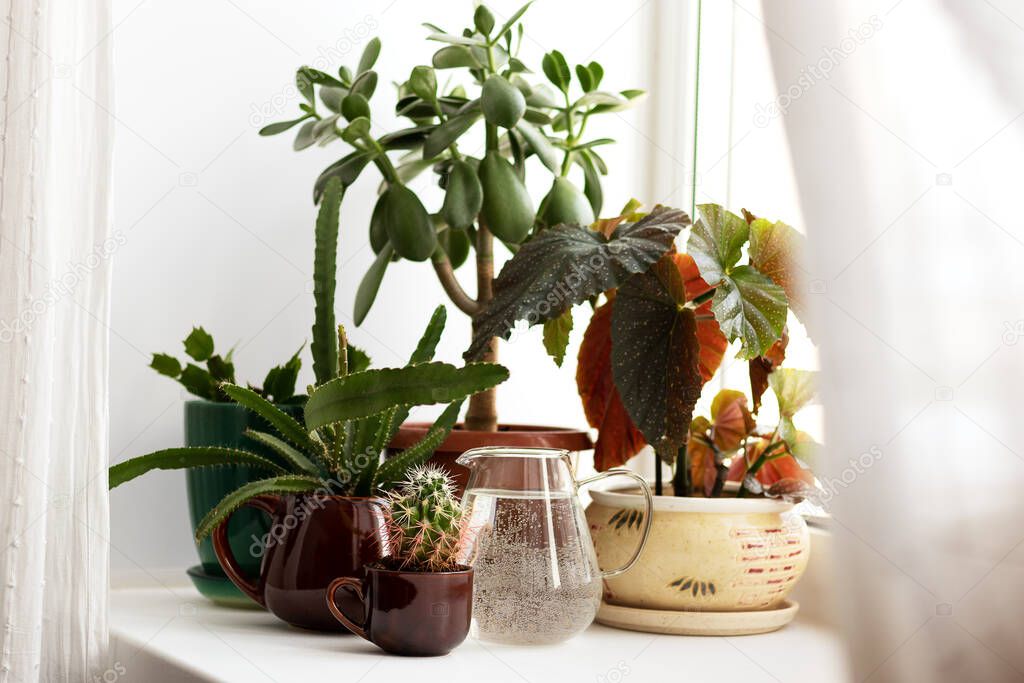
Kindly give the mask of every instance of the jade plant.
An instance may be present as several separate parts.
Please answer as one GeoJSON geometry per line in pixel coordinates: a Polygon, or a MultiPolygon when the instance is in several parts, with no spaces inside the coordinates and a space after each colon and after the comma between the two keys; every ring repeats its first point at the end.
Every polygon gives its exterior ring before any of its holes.
{"type": "MultiPolygon", "coordinates": [[[[754,412],[784,354],[788,308],[802,313],[796,266],[803,237],[787,224],[758,218],[746,211],[742,218],[717,205],[703,204],[686,242],[687,253],[676,251],[675,240],[691,221],[684,212],[659,206],[644,215],[632,201],[619,216],[584,224],[554,226],[536,236],[506,263],[494,284],[494,299],[477,317],[474,339],[465,355],[467,361],[483,358],[489,337],[509,337],[517,321],[571,329],[574,305],[589,304],[593,312],[578,355],[577,384],[589,424],[599,430],[594,462],[600,471],[621,465],[650,443],[658,457],[673,466],[675,495],[712,495],[723,491],[721,466],[732,453],[720,448],[711,460],[703,459],[699,478],[693,476],[691,441],[708,436],[703,421],[691,425],[694,407],[732,342],[739,342],[738,358],[749,360],[754,412]]],[[[786,421],[750,463],[751,477],[741,477],[751,493],[764,462],[791,456],[799,441],[786,421]]],[[[742,445],[761,444],[752,420],[745,422],[742,445]]],[[[747,461],[755,454],[743,451],[747,461]]]]}
{"type": "Polygon", "coordinates": [[[435,466],[427,465],[412,468],[400,486],[389,494],[390,511],[388,529],[392,553],[390,563],[397,569],[416,571],[439,572],[455,571],[461,568],[459,560],[467,538],[468,521],[455,494],[453,480],[447,472],[435,466]]]}
{"type": "MultiPolygon", "coordinates": [[[[213,337],[201,326],[193,328],[183,342],[185,353],[190,359],[183,364],[174,356],[162,353],[154,353],[150,366],[159,373],[176,380],[190,393],[200,398],[217,402],[230,402],[230,398],[219,389],[221,382],[236,383],[233,359],[233,348],[223,355],[216,353],[213,337]]],[[[296,381],[301,368],[300,349],[286,362],[269,370],[261,386],[249,384],[249,388],[264,397],[278,404],[300,403],[304,397],[295,395],[296,381]]]]}
{"type": "MultiPolygon", "coordinates": [[[[395,112],[410,125],[387,133],[376,130],[369,102],[377,91],[378,75],[373,69],[382,47],[379,38],[370,39],[355,69],[343,66],[334,74],[303,66],[296,73],[297,88],[303,99],[298,118],[268,125],[259,133],[274,136],[299,125],[293,146],[297,150],[340,141],[352,150],[326,168],[314,182],[313,201],[322,202],[327,183],[338,178],[346,189],[371,165],[383,179],[369,225],[364,227],[376,257],[356,292],[354,322],[360,325],[370,309],[389,264],[395,260],[430,261],[445,292],[459,310],[475,319],[491,302],[495,238],[514,252],[555,224],[590,224],[603,208],[601,177],[609,171],[599,149],[614,140],[587,135],[587,126],[594,117],[630,108],[644,93],[638,89],[613,92],[601,89],[604,71],[598,62],[570,66],[560,51],[551,50],[533,71],[520,57],[524,29],[519,21],[529,7],[529,2],[500,24],[484,5],[477,6],[470,26],[452,33],[429,23],[427,39],[442,45],[428,65],[416,65],[398,85],[395,112]],[[443,201],[429,209],[409,182],[430,168],[444,192],[443,201]],[[469,257],[475,251],[476,297],[466,292],[454,273],[469,257]],[[526,175],[540,172],[551,178],[550,188],[538,203],[526,189],[526,175]],[[534,71],[541,72],[553,88],[538,82],[534,71]]],[[[494,390],[472,396],[465,420],[468,429],[491,430],[498,428],[494,390]]],[[[483,342],[482,360],[495,361],[498,342],[490,337],[483,342]]],[[[564,329],[551,328],[551,347],[557,349],[564,329]]]]}
{"type": "Polygon", "coordinates": [[[336,253],[341,185],[336,179],[329,182],[317,217],[314,268],[315,317],[311,347],[315,384],[310,386],[300,422],[253,390],[223,381],[218,388],[235,403],[259,415],[274,431],[246,430],[246,437],[272,451],[272,459],[244,449],[217,447],[170,448],[134,458],[110,467],[109,486],[113,488],[153,470],[249,465],[267,476],[245,484],[229,494],[205,516],[196,529],[196,540],[201,540],[245,501],[263,494],[295,494],[319,492],[334,495],[366,496],[389,490],[403,479],[408,469],[426,461],[451,430],[466,396],[491,388],[508,377],[507,369],[492,363],[473,363],[461,368],[432,360],[447,318],[443,305],[435,310],[406,367],[378,369],[350,367],[347,336],[343,326],[336,326],[333,307],[336,282],[336,253]],[[392,458],[383,460],[384,450],[413,406],[448,404],[420,441],[392,458]]]}

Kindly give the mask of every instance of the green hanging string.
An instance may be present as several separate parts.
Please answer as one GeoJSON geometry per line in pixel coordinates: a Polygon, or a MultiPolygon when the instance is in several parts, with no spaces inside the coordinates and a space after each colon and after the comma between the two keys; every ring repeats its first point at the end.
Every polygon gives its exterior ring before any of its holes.
{"type": "Polygon", "coordinates": [[[700,81],[701,35],[702,0],[698,0],[697,5],[696,57],[695,62],[696,69],[695,78],[694,103],[693,153],[691,173],[691,217],[695,219],[696,192],[697,182],[698,136],[699,101],[700,81]]]}

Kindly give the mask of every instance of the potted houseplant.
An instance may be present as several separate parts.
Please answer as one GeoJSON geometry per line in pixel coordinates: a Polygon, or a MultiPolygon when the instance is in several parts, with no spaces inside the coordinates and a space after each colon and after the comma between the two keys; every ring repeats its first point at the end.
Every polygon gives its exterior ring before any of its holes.
{"type": "Polygon", "coordinates": [[[495,364],[471,364],[462,368],[430,360],[444,324],[443,308],[437,309],[407,367],[348,372],[343,328],[339,328],[340,347],[333,372],[311,391],[304,409],[304,425],[248,388],[223,382],[219,387],[239,405],[255,413],[273,427],[273,433],[248,429],[245,436],[272,449],[280,460],[274,461],[248,450],[219,447],[172,448],[134,458],[110,468],[111,489],[154,469],[198,468],[242,464],[261,470],[265,475],[228,494],[197,524],[197,542],[212,533],[215,552],[228,577],[249,597],[292,625],[319,630],[341,630],[325,605],[324,592],[329,582],[340,575],[361,576],[363,564],[384,556],[388,546],[383,536],[385,504],[376,494],[397,485],[409,468],[426,460],[451,429],[466,396],[503,381],[508,371],[495,364]],[[270,515],[270,531],[246,552],[263,558],[257,576],[245,573],[228,542],[227,525],[232,514],[245,505],[270,515]],[[423,440],[389,460],[381,459],[386,443],[411,406],[449,403],[423,440]]]}
{"type": "MultiPolygon", "coordinates": [[[[603,68],[595,62],[570,66],[558,50],[545,54],[539,68],[555,90],[539,82],[518,56],[524,30],[519,21],[529,6],[528,2],[500,25],[484,5],[477,6],[470,27],[451,33],[429,23],[429,40],[442,44],[429,65],[417,65],[398,87],[396,113],[410,122],[408,127],[374,137],[369,101],[377,89],[378,75],[373,69],[382,45],[376,37],[368,43],[355,69],[342,66],[335,75],[305,66],[296,73],[296,85],[303,98],[298,118],[267,125],[260,134],[273,136],[298,126],[294,144],[296,150],[341,141],[352,150],[325,169],[315,181],[313,199],[320,202],[327,182],[336,177],[347,187],[369,168],[375,168],[383,180],[368,229],[370,243],[377,256],[360,285],[355,298],[354,322],[360,325],[370,309],[388,266],[394,260],[428,261],[453,304],[472,319],[480,346],[479,360],[496,361],[498,353],[497,338],[480,336],[479,317],[493,299],[495,242],[514,252],[553,224],[590,223],[602,208],[601,175],[608,173],[599,148],[615,141],[584,134],[591,119],[632,106],[644,93],[638,90],[602,91],[603,68]],[[444,201],[430,212],[407,183],[430,168],[444,191],[444,201]],[[550,174],[550,190],[536,202],[525,189],[526,172],[550,174]],[[475,265],[476,294],[469,295],[454,273],[467,261],[475,265]],[[582,190],[570,175],[578,170],[583,179],[582,190]],[[455,83],[439,89],[439,80],[455,83]]],[[[453,463],[460,452],[483,445],[530,446],[585,450],[593,447],[585,431],[499,424],[493,389],[471,397],[465,419],[439,448],[436,457],[464,484],[467,473],[453,463]]],[[[560,317],[545,324],[545,343],[560,363],[567,342],[572,319],[560,317]]],[[[391,446],[404,449],[424,433],[427,425],[405,424],[398,432],[391,446]]]]}
{"type": "MultiPolygon", "coordinates": [[[[232,357],[233,349],[222,355],[216,351],[213,337],[202,327],[195,327],[182,342],[188,359],[183,363],[174,356],[163,353],[154,353],[150,368],[175,380],[195,398],[184,402],[184,434],[186,446],[218,446],[232,448],[248,448],[263,456],[273,458],[273,453],[263,445],[252,441],[243,434],[247,428],[266,429],[260,417],[236,404],[218,388],[221,382],[235,383],[235,369],[232,357]]],[[[199,469],[186,471],[186,492],[193,531],[210,509],[227,494],[261,474],[246,465],[238,464],[215,469],[199,469]]],[[[217,560],[210,539],[205,539],[197,546],[201,564],[188,569],[188,574],[200,593],[219,604],[240,607],[256,607],[255,603],[239,591],[223,572],[217,560]]],[[[270,368],[261,386],[249,385],[253,390],[293,415],[301,414],[302,397],[295,394],[295,386],[301,363],[298,350],[286,363],[270,368]]],[[[252,509],[235,517],[229,535],[231,544],[239,554],[251,543],[250,537],[266,534],[268,522],[265,516],[252,509]]],[[[258,557],[245,562],[246,569],[258,571],[258,557]]]]}
{"type": "MultiPolygon", "coordinates": [[[[746,211],[742,218],[717,205],[702,205],[683,252],[676,252],[673,239],[690,220],[680,211],[657,207],[645,216],[632,203],[618,218],[597,221],[591,226],[559,225],[539,235],[506,264],[495,283],[495,299],[479,318],[481,334],[467,351],[466,359],[480,357],[483,333],[506,337],[517,320],[540,323],[569,314],[575,304],[596,304],[580,350],[576,381],[589,423],[599,430],[594,459],[599,471],[621,465],[650,443],[658,459],[674,467],[670,497],[658,465],[652,537],[634,570],[606,582],[606,601],[628,609],[611,620],[617,625],[656,630],[660,628],[706,632],[741,632],[776,627],[792,616],[792,610],[765,620],[751,617],[724,625],[706,619],[695,625],[677,615],[688,609],[709,612],[777,610],[806,565],[808,534],[788,499],[809,495],[814,479],[795,457],[814,445],[793,426],[792,415],[813,396],[810,374],[776,369],[785,356],[787,309],[802,311],[795,265],[803,238],[786,224],[758,218],[746,211]],[[722,392],[712,403],[711,418],[693,417],[693,409],[731,342],[739,342],[739,357],[750,361],[752,407],[740,392],[722,392]],[[783,418],[773,430],[758,429],[754,416],[769,384],[778,396],[783,418]],[[667,236],[650,231],[656,225],[669,226],[667,236]],[[570,279],[584,261],[591,266],[570,279]],[[668,610],[670,616],[651,614],[650,610],[668,610]],[[561,298],[547,295],[561,286],[561,298]]],[[[599,558],[612,565],[634,546],[641,520],[641,496],[627,492],[596,492],[588,516],[599,558]]]]}
{"type": "Polygon", "coordinates": [[[445,323],[445,309],[437,307],[406,367],[395,369],[367,369],[362,353],[350,367],[345,328],[335,325],[336,248],[342,185],[335,179],[327,184],[317,220],[314,278],[315,317],[311,347],[315,379],[298,420],[252,389],[224,382],[217,387],[235,403],[256,415],[273,430],[247,429],[244,436],[273,452],[273,460],[250,449],[214,446],[168,449],[134,458],[109,468],[111,489],[154,469],[190,469],[244,465],[260,470],[264,475],[228,493],[196,526],[197,542],[214,532],[213,547],[226,574],[245,594],[289,623],[313,629],[342,630],[324,606],[323,592],[330,580],[342,575],[361,575],[363,563],[379,556],[385,546],[377,542],[383,519],[382,500],[375,495],[399,482],[407,468],[426,460],[451,430],[465,397],[502,382],[508,372],[498,364],[471,364],[462,368],[431,361],[445,323]],[[384,449],[413,405],[450,404],[421,439],[397,456],[383,462],[384,449]],[[271,516],[270,532],[250,540],[241,554],[228,541],[231,514],[245,505],[271,516]],[[246,556],[260,558],[258,577],[241,564],[246,556]]]}
{"type": "Polygon", "coordinates": [[[367,566],[364,579],[342,576],[329,585],[325,600],[333,615],[351,631],[395,655],[433,656],[446,654],[463,642],[470,628],[473,590],[473,569],[458,562],[467,538],[468,521],[463,514],[450,474],[434,466],[414,467],[399,488],[389,494],[389,513],[387,519],[389,555],[367,566]],[[351,593],[364,605],[360,616],[350,617],[337,603],[338,591],[351,593]]]}

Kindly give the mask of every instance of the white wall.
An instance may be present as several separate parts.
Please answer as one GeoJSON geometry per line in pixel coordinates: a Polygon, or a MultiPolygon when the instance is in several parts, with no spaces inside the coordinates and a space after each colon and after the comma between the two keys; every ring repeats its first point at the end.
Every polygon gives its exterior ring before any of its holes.
{"type": "MultiPolygon", "coordinates": [[[[291,93],[295,67],[332,52],[329,65],[354,64],[368,35],[382,34],[381,81],[374,103],[375,118],[389,123],[393,98],[390,80],[404,80],[413,64],[426,63],[436,46],[425,42],[421,20],[453,28],[469,22],[473,3],[424,3],[407,0],[343,3],[325,1],[213,0],[164,3],[115,0],[116,116],[115,182],[116,226],[127,240],[116,256],[112,319],[112,462],[182,442],[182,403],[187,393],[146,367],[152,351],[181,353],[180,341],[194,324],[204,324],[223,348],[235,343],[239,379],[260,381],[268,367],[284,360],[308,337],[311,320],[312,228],[315,212],[310,198],[312,181],[323,167],[341,155],[342,146],[292,153],[290,135],[266,139],[255,134],[264,122],[292,117],[297,101],[285,101],[281,115],[263,120],[253,113],[291,93]]],[[[534,64],[545,50],[560,48],[571,62],[598,60],[605,66],[607,88],[649,87],[647,62],[655,54],[648,34],[654,6],[641,0],[562,3],[541,0],[526,14],[526,58],[534,64]]],[[[115,569],[185,566],[197,563],[191,539],[182,473],[157,472],[112,493],[112,562],[115,569]]],[[[585,324],[579,320],[565,366],[559,370],[544,355],[537,332],[520,335],[502,351],[513,378],[503,388],[499,406],[503,420],[584,427],[574,385],[574,354],[585,324]]],[[[351,337],[381,364],[402,363],[442,293],[427,264],[400,263],[390,269],[375,307],[361,329],[349,324],[351,337]]],[[[652,141],[643,110],[593,122],[593,133],[611,135],[621,141],[605,155],[613,170],[606,182],[606,205],[610,212],[634,195],[648,202],[664,199],[639,187],[649,157],[665,144],[652,141]]],[[[348,324],[355,289],[371,259],[365,233],[378,179],[369,171],[348,194],[343,208],[338,314],[348,324]]],[[[468,322],[449,305],[450,324],[438,356],[457,362],[468,340],[468,322]]],[[[501,19],[520,4],[515,0],[490,3],[501,19]]],[[[307,351],[302,382],[309,379],[307,351]]]]}
{"type": "MultiPolygon", "coordinates": [[[[379,0],[348,9],[326,0],[304,0],[287,4],[222,0],[165,4],[116,0],[118,26],[113,35],[117,71],[116,226],[128,240],[116,257],[112,338],[113,350],[112,459],[116,461],[181,442],[183,390],[146,367],[152,351],[180,352],[180,341],[194,323],[207,326],[223,349],[235,343],[239,379],[259,381],[268,367],[282,361],[308,337],[311,320],[312,182],[321,169],[343,153],[341,145],[292,153],[290,135],[261,139],[255,132],[267,122],[291,118],[298,107],[292,83],[297,65],[354,65],[368,36],[382,35],[381,80],[373,105],[379,133],[396,127],[390,81],[404,79],[414,64],[426,63],[437,46],[424,40],[423,20],[454,30],[471,20],[472,2],[422,4],[409,0],[379,0]]],[[[696,0],[641,0],[568,3],[540,0],[526,14],[525,60],[536,65],[545,50],[561,49],[571,63],[595,59],[604,65],[606,89],[645,88],[652,96],[636,110],[592,122],[592,134],[617,138],[620,144],[603,149],[613,173],[605,181],[607,215],[634,196],[648,204],[669,203],[689,210],[693,172],[693,81],[696,29],[696,0]]],[[[747,208],[803,228],[782,120],[756,120],[757,105],[772,102],[780,91],[772,76],[760,7],[755,0],[727,4],[703,3],[697,200],[747,208]]],[[[427,264],[400,263],[390,267],[377,302],[363,326],[355,329],[349,318],[354,291],[371,260],[365,232],[379,180],[371,169],[345,197],[340,253],[338,313],[355,342],[368,350],[378,364],[402,363],[442,292],[427,264]]],[[[194,563],[182,474],[160,471],[112,493],[112,559],[115,568],[181,566],[194,563]]],[[[538,329],[518,335],[501,352],[513,378],[501,388],[499,410],[504,421],[585,427],[575,390],[575,354],[587,320],[581,310],[564,367],[558,370],[543,352],[538,329]]],[[[469,337],[468,321],[449,305],[449,327],[438,356],[457,363],[469,337]]],[[[817,368],[817,353],[797,322],[791,318],[790,367],[817,368]]],[[[746,389],[746,366],[726,362],[716,383],[746,389]]],[[[820,413],[813,407],[801,415],[799,426],[821,439],[820,413]]],[[[538,200],[551,180],[537,168],[530,186],[538,200]]],[[[499,19],[517,9],[520,0],[490,2],[499,19]]],[[[441,201],[428,173],[414,185],[441,201]]],[[[773,399],[767,395],[761,418],[773,420],[773,399]]],[[[461,274],[468,292],[476,288],[467,265],[461,274]]],[[[646,471],[651,459],[640,456],[633,463],[646,471]]],[[[698,409],[706,409],[714,392],[708,390],[698,409]]]]}

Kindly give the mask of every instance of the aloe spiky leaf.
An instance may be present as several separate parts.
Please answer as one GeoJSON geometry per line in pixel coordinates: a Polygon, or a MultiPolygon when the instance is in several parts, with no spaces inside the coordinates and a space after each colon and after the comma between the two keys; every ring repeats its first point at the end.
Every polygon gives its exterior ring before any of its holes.
{"type": "Polygon", "coordinates": [[[247,437],[270,448],[296,469],[314,476],[319,476],[320,470],[309,458],[286,442],[271,434],[247,428],[244,433],[247,437]]]}
{"type": "MultiPolygon", "coordinates": [[[[446,324],[447,312],[443,305],[439,305],[434,311],[409,361],[409,365],[432,361],[446,324]]],[[[408,417],[409,413],[408,407],[396,407],[381,418],[381,427],[387,430],[379,433],[374,445],[377,450],[382,450],[391,440],[408,417]]]]}
{"type": "Polygon", "coordinates": [[[110,467],[108,475],[109,488],[111,489],[151,471],[159,469],[167,470],[232,465],[247,465],[261,468],[271,473],[284,473],[285,469],[268,459],[244,450],[221,447],[203,446],[205,447],[183,447],[166,449],[130,459],[110,467]]]}
{"type": "Polygon", "coordinates": [[[396,407],[385,411],[376,418],[378,422],[378,428],[373,445],[373,448],[378,452],[382,452],[390,442],[401,425],[408,416],[409,409],[405,407],[400,408],[396,407]]]}
{"type": "Polygon", "coordinates": [[[373,486],[376,474],[379,468],[380,462],[379,457],[371,460],[367,467],[362,470],[356,482],[353,492],[353,496],[369,496],[373,494],[373,486]]]}
{"type": "Polygon", "coordinates": [[[377,470],[375,484],[377,488],[386,489],[391,487],[402,479],[410,468],[423,464],[447,437],[456,421],[464,400],[460,400],[450,404],[434,423],[422,439],[417,443],[396,456],[385,461],[377,470]]]}
{"type": "Polygon", "coordinates": [[[332,178],[326,185],[317,218],[315,229],[314,284],[315,318],[312,330],[312,344],[313,368],[317,383],[321,384],[338,376],[339,366],[334,306],[336,283],[336,267],[340,206],[344,190],[340,179],[332,178]]]}
{"type": "Polygon", "coordinates": [[[461,368],[446,363],[430,362],[403,368],[369,370],[333,380],[314,389],[305,407],[306,427],[313,429],[338,422],[372,416],[394,406],[409,405],[428,405],[455,401],[497,385],[508,378],[508,369],[496,364],[473,363],[461,368]]]}
{"type": "Polygon", "coordinates": [[[247,501],[260,495],[271,494],[305,493],[314,491],[326,485],[319,479],[314,477],[298,475],[285,475],[249,482],[227,495],[207,513],[196,528],[195,537],[197,543],[207,536],[232,513],[247,501]]]}
{"type": "Polygon", "coordinates": [[[410,365],[432,361],[435,352],[446,324],[447,312],[443,305],[439,305],[434,311],[409,361],[410,365]]]}
{"type": "Polygon", "coordinates": [[[352,473],[355,469],[355,460],[361,455],[366,455],[370,453],[370,446],[377,428],[377,424],[371,417],[349,421],[349,428],[350,437],[346,444],[345,463],[346,468],[352,473]]]}
{"type": "Polygon", "coordinates": [[[299,422],[282,411],[274,405],[251,390],[234,384],[224,383],[220,388],[237,403],[261,416],[275,428],[285,439],[301,449],[308,451],[314,451],[318,449],[307,432],[299,422]]]}

